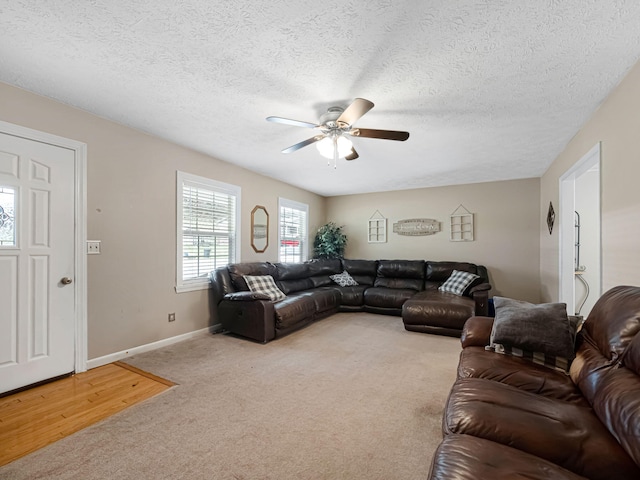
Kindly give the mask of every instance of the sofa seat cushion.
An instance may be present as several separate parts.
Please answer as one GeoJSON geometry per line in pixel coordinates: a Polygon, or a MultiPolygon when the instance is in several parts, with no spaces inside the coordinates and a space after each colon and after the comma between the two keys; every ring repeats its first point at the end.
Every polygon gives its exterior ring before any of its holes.
{"type": "Polygon", "coordinates": [[[426,290],[418,293],[404,304],[402,314],[404,325],[426,325],[438,327],[455,328],[461,330],[468,319],[475,314],[475,303],[473,299],[456,295],[451,293],[443,292],[436,290],[426,290]]]}
{"type": "Polygon", "coordinates": [[[380,287],[372,287],[365,290],[364,295],[364,303],[368,306],[382,308],[391,308],[400,309],[405,302],[416,294],[416,291],[412,289],[392,288],[380,287]]]}
{"type": "Polygon", "coordinates": [[[476,378],[462,378],[455,382],[446,405],[443,426],[445,433],[468,434],[513,447],[557,464],[573,472],[594,480],[640,478],[640,470],[596,416],[592,409],[530,393],[507,384],[476,378]]]}
{"type": "Polygon", "coordinates": [[[300,292],[301,294],[309,297],[314,301],[316,312],[325,312],[333,309],[337,309],[340,305],[341,297],[340,293],[337,288],[329,287],[322,287],[304,292],[300,292]]]}
{"type": "Polygon", "coordinates": [[[479,378],[507,384],[525,391],[568,402],[585,407],[590,406],[578,389],[567,375],[533,363],[521,358],[501,355],[490,351],[486,351],[484,347],[476,346],[470,346],[463,349],[458,366],[458,378],[479,378]]]}
{"type": "Polygon", "coordinates": [[[480,479],[503,480],[523,479],[536,480],[578,480],[586,478],[569,471],[551,462],[510,447],[484,439],[467,435],[457,435],[453,434],[446,436],[436,451],[433,459],[429,479],[434,480],[476,480],[480,479]]]}
{"type": "Polygon", "coordinates": [[[298,293],[288,296],[283,300],[274,304],[275,317],[276,323],[276,329],[287,329],[302,321],[312,321],[316,308],[314,300],[311,296],[302,293],[298,293]]]}
{"type": "Polygon", "coordinates": [[[364,294],[365,290],[369,289],[370,287],[366,285],[356,285],[358,286],[338,287],[334,288],[340,293],[341,299],[340,303],[344,306],[360,306],[364,305],[364,294]]]}

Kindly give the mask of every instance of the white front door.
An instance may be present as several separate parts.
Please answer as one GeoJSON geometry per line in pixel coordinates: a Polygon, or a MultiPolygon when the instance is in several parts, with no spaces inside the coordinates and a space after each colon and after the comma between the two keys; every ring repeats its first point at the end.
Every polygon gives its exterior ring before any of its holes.
{"type": "Polygon", "coordinates": [[[74,199],[75,159],[73,150],[0,132],[0,256],[0,393],[5,392],[74,371],[75,363],[75,220],[74,199]]]}

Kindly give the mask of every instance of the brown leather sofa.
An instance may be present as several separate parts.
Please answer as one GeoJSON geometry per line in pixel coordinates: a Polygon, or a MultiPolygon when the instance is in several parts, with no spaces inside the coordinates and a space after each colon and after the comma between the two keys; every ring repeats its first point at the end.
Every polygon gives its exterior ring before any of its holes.
{"type": "Polygon", "coordinates": [[[368,260],[328,259],[293,264],[261,262],[229,264],[210,273],[212,313],[227,331],[264,343],[339,311],[360,311],[403,316],[407,330],[425,331],[425,324],[434,324],[434,332],[460,335],[464,323],[460,316],[487,315],[489,283],[486,267],[470,263],[438,262],[419,260],[368,260]],[[264,295],[250,292],[243,275],[261,276],[268,275],[273,277],[277,285],[287,296],[284,300],[273,302],[264,295]],[[476,274],[480,277],[462,296],[440,292],[437,288],[449,278],[453,270],[460,270],[476,274]],[[340,287],[329,276],[347,271],[359,285],[340,287]],[[403,308],[407,303],[410,309],[403,308]]]}
{"type": "Polygon", "coordinates": [[[446,404],[443,421],[444,439],[435,453],[429,477],[433,480],[456,479],[566,479],[621,480],[640,479],[640,333],[640,287],[619,286],[605,293],[595,305],[577,338],[576,357],[570,368],[570,375],[516,357],[503,355],[485,350],[490,340],[493,318],[473,317],[466,323],[461,339],[463,348],[458,367],[457,378],[446,404]]]}

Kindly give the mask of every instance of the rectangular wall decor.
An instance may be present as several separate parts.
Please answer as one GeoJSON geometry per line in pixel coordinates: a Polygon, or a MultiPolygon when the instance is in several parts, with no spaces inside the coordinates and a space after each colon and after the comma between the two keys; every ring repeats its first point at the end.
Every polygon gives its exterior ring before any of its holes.
{"type": "Polygon", "coordinates": [[[405,236],[419,236],[432,235],[440,231],[440,222],[433,219],[405,219],[393,224],[393,232],[405,236]]]}

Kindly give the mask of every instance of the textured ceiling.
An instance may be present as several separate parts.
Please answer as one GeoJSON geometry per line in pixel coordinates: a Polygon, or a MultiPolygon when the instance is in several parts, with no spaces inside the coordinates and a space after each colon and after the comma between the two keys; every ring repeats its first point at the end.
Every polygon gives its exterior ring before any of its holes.
{"type": "Polygon", "coordinates": [[[640,1],[615,0],[326,0],[322,2],[279,0],[265,2],[193,0],[0,0],[0,80],[150,133],[257,172],[326,196],[540,176],[640,56],[640,1]],[[371,100],[377,105],[355,125],[360,127],[405,130],[412,134],[406,143],[364,138],[353,139],[360,158],[331,168],[312,145],[287,156],[279,150],[312,136],[314,131],[264,121],[271,114],[315,123],[328,106],[347,106],[356,96],[371,100]]]}

